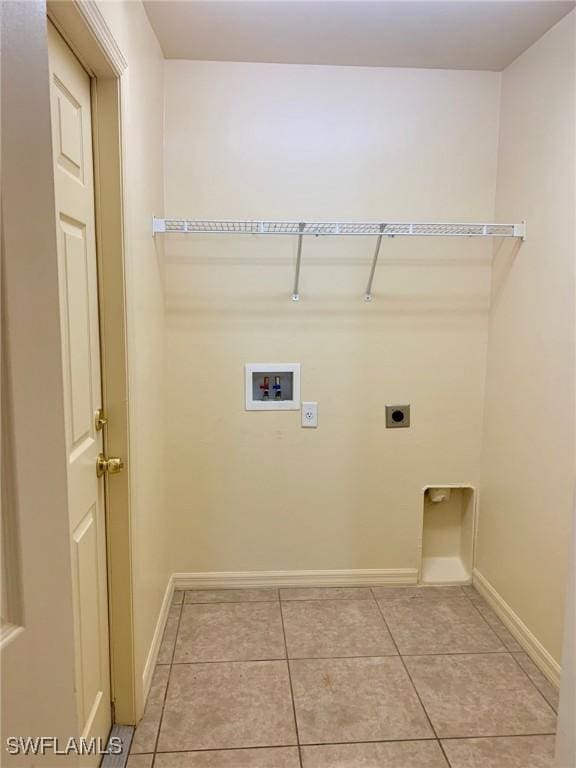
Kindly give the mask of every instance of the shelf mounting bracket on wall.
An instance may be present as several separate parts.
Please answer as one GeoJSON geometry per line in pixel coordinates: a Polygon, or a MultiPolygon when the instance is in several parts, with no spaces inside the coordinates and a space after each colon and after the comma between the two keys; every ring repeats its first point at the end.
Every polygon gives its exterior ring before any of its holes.
{"type": "Polygon", "coordinates": [[[296,260],[295,275],[294,286],[292,296],[292,300],[296,302],[300,300],[299,289],[299,283],[302,251],[303,239],[303,235],[306,223],[302,222],[299,225],[300,232],[298,236],[297,255],[296,260]]]}
{"type": "Polygon", "coordinates": [[[381,224],[380,233],[377,239],[370,272],[364,299],[371,302],[372,299],[372,286],[375,274],[377,263],[382,242],[383,234],[386,224],[381,224]]]}
{"type": "Polygon", "coordinates": [[[292,297],[293,302],[298,302],[300,298],[299,287],[303,242],[303,236],[375,236],[377,239],[368,282],[364,297],[367,302],[372,300],[372,287],[383,236],[432,237],[487,237],[514,238],[524,241],[526,237],[526,222],[508,224],[504,223],[392,222],[349,221],[345,222],[238,220],[214,220],[166,219],[154,217],[153,222],[153,234],[170,234],[273,235],[297,236],[298,240],[295,275],[292,297]]]}

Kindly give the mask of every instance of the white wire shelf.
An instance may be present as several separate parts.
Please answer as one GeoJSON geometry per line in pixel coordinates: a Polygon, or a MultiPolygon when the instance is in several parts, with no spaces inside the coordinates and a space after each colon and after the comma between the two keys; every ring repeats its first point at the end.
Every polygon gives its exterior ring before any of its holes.
{"type": "Polygon", "coordinates": [[[372,287],[383,237],[409,236],[424,237],[489,237],[516,238],[523,241],[526,235],[526,222],[514,223],[387,222],[380,221],[376,222],[327,222],[240,220],[202,220],[153,218],[153,234],[212,234],[241,235],[281,235],[298,237],[298,242],[292,299],[297,302],[300,298],[299,287],[303,240],[304,236],[371,236],[377,238],[364,298],[367,302],[372,300],[372,287]]]}
{"type": "Polygon", "coordinates": [[[188,234],[231,234],[317,236],[441,236],[482,237],[512,237],[525,238],[525,224],[474,223],[370,222],[315,222],[247,220],[202,220],[153,218],[153,234],[177,233],[188,234]]]}

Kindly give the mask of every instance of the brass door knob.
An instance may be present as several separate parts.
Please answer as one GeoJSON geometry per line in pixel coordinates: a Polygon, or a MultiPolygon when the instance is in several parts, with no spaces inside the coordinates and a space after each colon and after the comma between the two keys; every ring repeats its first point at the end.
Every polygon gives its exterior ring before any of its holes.
{"type": "Polygon", "coordinates": [[[116,474],[122,471],[124,467],[124,461],[119,457],[111,457],[107,459],[102,453],[97,457],[96,466],[97,477],[101,477],[105,474],[116,474]]]}

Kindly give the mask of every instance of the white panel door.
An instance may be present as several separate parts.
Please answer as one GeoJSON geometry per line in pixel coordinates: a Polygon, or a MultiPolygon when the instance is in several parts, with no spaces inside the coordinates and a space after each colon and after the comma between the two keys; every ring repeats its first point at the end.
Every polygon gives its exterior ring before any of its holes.
{"type": "Polygon", "coordinates": [[[95,413],[101,406],[100,341],[99,332],[91,122],[90,78],[53,26],[49,25],[51,109],[59,269],[68,463],[70,540],[72,548],[72,578],[74,595],[78,736],[107,738],[111,724],[104,491],[103,480],[96,475],[97,458],[103,447],[102,434],[95,426],[95,413]]]}

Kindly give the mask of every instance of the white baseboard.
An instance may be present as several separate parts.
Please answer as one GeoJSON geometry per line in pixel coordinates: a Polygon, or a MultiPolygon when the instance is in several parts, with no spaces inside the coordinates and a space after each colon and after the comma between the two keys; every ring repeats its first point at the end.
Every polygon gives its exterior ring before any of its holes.
{"type": "Polygon", "coordinates": [[[561,666],[556,661],[491,584],[478,570],[474,568],[473,577],[473,584],[495,612],[510,632],[550,682],[558,687],[560,683],[561,666]]]}
{"type": "Polygon", "coordinates": [[[179,589],[258,587],[315,587],[417,584],[418,570],[414,569],[375,569],[272,571],[222,572],[179,573],[173,574],[174,588],[179,589]]]}
{"type": "Polygon", "coordinates": [[[142,686],[143,696],[142,701],[146,702],[150,688],[155,667],[171,604],[175,587],[174,578],[174,574],[169,578],[151,644],[142,675],[142,686]]]}

